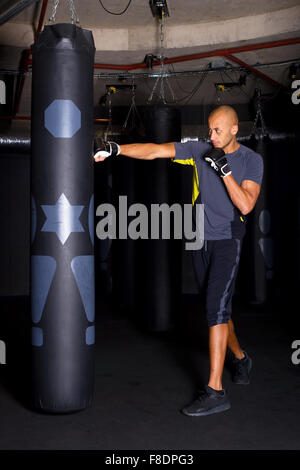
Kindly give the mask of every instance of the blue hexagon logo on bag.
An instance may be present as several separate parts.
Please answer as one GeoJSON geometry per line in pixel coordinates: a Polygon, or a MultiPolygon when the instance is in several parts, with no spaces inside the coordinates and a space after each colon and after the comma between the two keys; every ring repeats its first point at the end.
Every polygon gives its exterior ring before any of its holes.
{"type": "Polygon", "coordinates": [[[70,100],[55,99],[46,109],[44,118],[45,120],[45,127],[54,137],[59,138],[71,138],[81,127],[81,113],[77,106],[70,100]]]}

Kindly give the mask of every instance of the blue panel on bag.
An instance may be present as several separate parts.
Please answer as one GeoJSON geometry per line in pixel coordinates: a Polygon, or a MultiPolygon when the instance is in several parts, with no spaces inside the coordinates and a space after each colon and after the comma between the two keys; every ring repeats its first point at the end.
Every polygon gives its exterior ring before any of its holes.
{"type": "Polygon", "coordinates": [[[86,329],[86,344],[89,345],[94,344],[95,342],[95,327],[93,326],[91,326],[86,329]]]}
{"type": "Polygon", "coordinates": [[[32,319],[34,323],[38,323],[41,319],[47,298],[56,269],[56,260],[49,256],[35,256],[35,255],[31,257],[31,309],[32,319]]]}
{"type": "Polygon", "coordinates": [[[31,332],[32,345],[34,346],[38,346],[39,347],[43,345],[43,332],[41,328],[36,327],[32,327],[31,332]]]}
{"type": "Polygon", "coordinates": [[[94,286],[94,256],[79,256],[72,259],[71,266],[72,270],[78,287],[88,321],[92,322],[94,321],[95,309],[94,286]]]}
{"type": "Polygon", "coordinates": [[[94,195],[92,195],[90,200],[88,218],[89,232],[92,245],[94,245],[94,195]]]}
{"type": "Polygon", "coordinates": [[[55,99],[46,109],[44,117],[45,121],[44,123],[45,127],[54,137],[63,138],[71,138],[81,127],[81,113],[77,106],[70,100],[55,99]]]}
{"type": "Polygon", "coordinates": [[[47,218],[41,230],[43,232],[51,232],[55,233],[63,245],[67,241],[69,237],[72,232],[84,232],[84,229],[79,219],[84,206],[78,205],[71,205],[66,196],[62,193],[55,205],[41,205],[42,209],[47,217],[47,218]]]}

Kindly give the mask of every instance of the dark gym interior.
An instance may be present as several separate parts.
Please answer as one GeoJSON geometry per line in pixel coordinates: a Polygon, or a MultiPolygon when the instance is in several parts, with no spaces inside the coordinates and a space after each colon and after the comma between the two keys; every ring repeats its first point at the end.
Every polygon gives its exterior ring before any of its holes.
{"type": "MultiPolygon", "coordinates": [[[[250,9],[248,2],[186,1],[148,2],[116,0],[102,3],[121,15],[113,16],[98,0],[53,2],[45,0],[24,2],[9,0],[0,5],[0,209],[1,217],[0,256],[0,450],[223,450],[300,450],[300,328],[299,305],[300,266],[300,7],[297,1],[267,0],[264,5],[255,1],[250,9]],[[232,105],[239,116],[238,141],[261,155],[264,163],[264,175],[259,198],[253,211],[248,215],[233,303],[233,317],[241,345],[254,358],[250,385],[238,386],[231,382],[230,362],[226,358],[223,381],[232,405],[230,410],[210,416],[189,419],[179,411],[207,381],[209,369],[208,332],[204,307],[193,271],[191,251],[185,249],[185,239],[156,240],[121,238],[100,240],[95,229],[102,218],[96,212],[101,203],[116,207],[117,231],[120,224],[120,196],[126,196],[127,205],[139,204],[191,204],[194,168],[163,160],[141,161],[120,155],[99,163],[90,162],[87,170],[78,166],[89,182],[78,190],[85,202],[75,232],[84,231],[85,240],[78,250],[83,257],[94,256],[94,321],[83,316],[81,329],[95,323],[95,337],[86,356],[79,350],[69,368],[79,367],[80,393],[91,395],[83,407],[65,412],[39,409],[40,396],[33,391],[32,373],[41,368],[43,393],[47,394],[57,353],[68,363],[69,343],[46,358],[37,358],[38,343],[32,344],[31,333],[34,317],[31,298],[32,284],[42,282],[30,273],[34,268],[31,260],[45,244],[46,237],[38,238],[47,217],[41,208],[33,209],[32,195],[39,191],[39,202],[45,193],[39,178],[47,169],[45,155],[53,156],[53,188],[60,177],[70,192],[66,168],[39,131],[39,110],[51,95],[59,97],[65,87],[77,86],[87,109],[86,140],[74,141],[67,153],[91,144],[94,134],[121,144],[154,142],[207,141],[207,117],[219,105],[232,105]],[[52,70],[38,43],[42,29],[61,23],[91,31],[95,42],[95,55],[90,65],[80,62],[81,73],[65,86],[59,80],[58,59],[53,59],[52,70]],[[88,91],[82,84],[86,81],[92,84],[88,91]]],[[[64,321],[57,305],[74,305],[74,319],[79,297],[64,290],[63,248],[57,254],[57,292],[53,297],[53,319],[50,305],[44,317],[52,322],[51,337],[64,321]]],[[[71,231],[60,246],[73,242],[71,231]]]]}

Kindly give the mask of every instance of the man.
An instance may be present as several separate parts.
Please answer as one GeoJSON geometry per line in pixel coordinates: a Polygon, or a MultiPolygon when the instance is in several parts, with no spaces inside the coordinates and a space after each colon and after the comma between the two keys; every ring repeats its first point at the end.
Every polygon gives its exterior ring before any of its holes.
{"type": "Polygon", "coordinates": [[[254,207],[258,198],[263,174],[263,161],[261,156],[243,145],[237,142],[238,116],[231,106],[220,106],[212,111],[208,118],[209,136],[212,146],[204,142],[168,143],[158,145],[153,143],[120,145],[113,143],[102,143],[94,155],[95,161],[102,161],[111,154],[122,154],[130,157],[149,160],[157,158],[171,158],[176,162],[193,165],[196,184],[193,193],[193,202],[204,204],[204,248],[193,251],[193,260],[196,277],[201,291],[205,288],[206,300],[206,312],[209,329],[210,374],[208,383],[195,400],[181,411],[188,416],[201,416],[224,411],[230,408],[228,396],[222,385],[222,376],[227,346],[232,351],[234,368],[233,381],[238,384],[248,384],[252,361],[246,352],[240,347],[231,318],[232,298],[240,257],[241,245],[245,230],[245,217],[254,207]]]}

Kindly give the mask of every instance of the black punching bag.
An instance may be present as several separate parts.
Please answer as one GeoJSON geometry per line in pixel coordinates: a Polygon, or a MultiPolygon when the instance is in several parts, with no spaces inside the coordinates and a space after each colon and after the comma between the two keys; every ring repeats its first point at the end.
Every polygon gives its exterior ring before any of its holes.
{"type": "Polygon", "coordinates": [[[250,301],[255,304],[264,304],[270,301],[272,294],[274,278],[274,228],[272,194],[274,187],[274,180],[273,175],[275,168],[274,155],[272,151],[273,145],[271,139],[267,136],[258,135],[260,136],[250,138],[249,147],[262,156],[264,164],[264,174],[262,182],[260,194],[254,209],[251,215],[249,226],[249,238],[251,254],[249,258],[250,260],[250,268],[249,272],[250,278],[250,301]]]}
{"type": "Polygon", "coordinates": [[[83,409],[90,405],[92,399],[94,376],[94,342],[95,338],[94,315],[94,221],[92,144],[93,140],[93,69],[95,48],[91,32],[70,24],[58,24],[46,27],[33,47],[32,110],[31,144],[32,148],[31,181],[32,222],[31,269],[31,295],[33,367],[33,400],[36,407],[44,411],[55,413],[71,412],[83,409]]]}
{"type": "MultiPolygon", "coordinates": [[[[172,239],[162,239],[162,223],[160,219],[160,239],[139,240],[139,254],[138,258],[139,268],[139,291],[141,299],[139,312],[145,316],[148,330],[159,332],[169,330],[174,324],[180,303],[181,297],[181,240],[174,240],[171,221],[170,234],[172,239]]],[[[141,188],[142,200],[148,209],[148,214],[151,215],[151,204],[161,204],[165,203],[171,206],[176,199],[175,192],[180,190],[179,183],[180,172],[177,165],[173,165],[170,159],[157,159],[150,161],[142,162],[141,168],[142,174],[139,178],[141,188]]],[[[169,142],[181,141],[181,120],[180,111],[176,108],[164,106],[158,106],[146,109],[145,118],[146,137],[148,141],[159,144],[169,142]]],[[[149,230],[152,222],[149,217],[149,230]]]]}
{"type": "MultiPolygon", "coordinates": [[[[135,312],[135,270],[136,248],[136,241],[129,237],[123,238],[124,234],[119,234],[118,239],[114,240],[112,245],[113,273],[113,296],[123,310],[129,313],[135,312]]],[[[135,187],[136,180],[135,175],[135,169],[136,161],[134,159],[123,156],[120,158],[115,158],[114,163],[113,186],[114,204],[117,220],[126,214],[120,214],[120,210],[124,212],[123,204],[129,207],[136,202],[135,187]],[[120,197],[124,201],[121,206],[120,197]]],[[[126,215],[129,225],[130,221],[130,217],[126,215]]]]}
{"type": "MultiPolygon", "coordinates": [[[[98,296],[100,297],[105,297],[111,295],[112,291],[112,240],[108,238],[103,240],[96,237],[95,240],[95,277],[97,281],[96,300],[98,296]]],[[[112,165],[113,159],[107,158],[105,162],[94,165],[94,183],[95,187],[94,191],[95,199],[95,205],[96,209],[100,205],[105,203],[112,204],[113,195],[112,194],[112,165]]]]}

